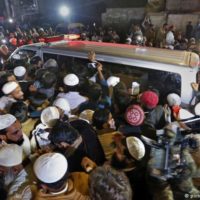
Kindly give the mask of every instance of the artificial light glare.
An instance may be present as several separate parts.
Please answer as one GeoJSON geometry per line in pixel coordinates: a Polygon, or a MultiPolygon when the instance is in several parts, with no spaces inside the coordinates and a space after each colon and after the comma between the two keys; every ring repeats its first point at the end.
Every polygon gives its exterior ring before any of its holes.
{"type": "Polygon", "coordinates": [[[8,19],[9,23],[13,23],[13,19],[11,18],[8,19]]]}
{"type": "Polygon", "coordinates": [[[7,43],[6,39],[3,39],[1,40],[2,44],[6,44],[7,43]]]}
{"type": "Polygon", "coordinates": [[[66,6],[61,6],[59,10],[60,14],[60,15],[64,17],[69,15],[70,11],[68,7],[66,6]]]}

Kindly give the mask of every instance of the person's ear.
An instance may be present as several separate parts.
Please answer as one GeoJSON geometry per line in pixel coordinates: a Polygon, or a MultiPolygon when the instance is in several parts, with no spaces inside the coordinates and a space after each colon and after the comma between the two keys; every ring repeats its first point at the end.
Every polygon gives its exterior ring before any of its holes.
{"type": "Polygon", "coordinates": [[[6,142],[7,140],[7,136],[5,135],[0,135],[0,141],[1,141],[4,142],[2,141],[6,142]]]}

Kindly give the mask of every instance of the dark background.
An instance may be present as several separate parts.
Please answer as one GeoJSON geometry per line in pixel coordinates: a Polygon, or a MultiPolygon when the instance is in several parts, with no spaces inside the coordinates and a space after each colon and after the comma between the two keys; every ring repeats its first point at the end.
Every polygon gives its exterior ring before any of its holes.
{"type": "MultiPolygon", "coordinates": [[[[62,18],[59,14],[58,10],[61,5],[68,5],[71,9],[70,20],[72,21],[88,23],[93,21],[97,22],[101,20],[101,14],[106,11],[106,8],[122,8],[139,7],[143,7],[147,4],[147,0],[38,0],[38,5],[39,9],[36,17],[34,17],[30,16],[28,20],[35,20],[40,19],[42,23],[52,22],[56,21],[54,22],[65,20],[69,20],[65,18],[62,18]]],[[[0,16],[6,16],[5,9],[4,1],[13,2],[18,2],[26,4],[31,4],[32,0],[0,0],[0,16]]]]}
{"type": "Polygon", "coordinates": [[[101,17],[101,14],[106,11],[106,8],[117,8],[138,7],[143,7],[147,4],[147,0],[72,0],[74,1],[66,0],[48,0],[48,4],[47,5],[47,0],[39,0],[40,14],[47,18],[53,19],[59,19],[60,17],[58,13],[58,9],[59,5],[65,4],[70,6],[71,8],[71,20],[74,21],[86,22],[89,21],[100,21],[101,17]]]}

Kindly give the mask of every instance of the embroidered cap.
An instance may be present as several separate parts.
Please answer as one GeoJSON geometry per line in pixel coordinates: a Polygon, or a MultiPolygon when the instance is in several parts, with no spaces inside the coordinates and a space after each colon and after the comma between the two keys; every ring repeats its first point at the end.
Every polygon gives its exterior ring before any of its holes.
{"type": "Polygon", "coordinates": [[[142,124],[144,120],[144,112],[140,106],[138,105],[132,105],[128,107],[125,114],[125,118],[128,124],[129,123],[130,125],[137,126],[138,126],[142,124]]]}

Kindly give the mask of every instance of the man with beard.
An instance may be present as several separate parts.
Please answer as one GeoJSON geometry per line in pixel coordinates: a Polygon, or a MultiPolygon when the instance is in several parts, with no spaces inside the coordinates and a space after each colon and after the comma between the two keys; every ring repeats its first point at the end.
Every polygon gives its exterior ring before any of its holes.
{"type": "Polygon", "coordinates": [[[30,142],[28,138],[22,131],[22,127],[20,123],[16,118],[16,117],[10,114],[3,114],[5,115],[0,115],[0,146],[5,143],[10,144],[12,143],[22,146],[25,157],[29,156],[31,152],[30,147],[30,142]]]}
{"type": "Polygon", "coordinates": [[[2,91],[4,95],[0,99],[0,110],[7,112],[9,112],[11,105],[15,102],[23,100],[24,96],[24,94],[21,89],[20,85],[15,81],[11,81],[6,83],[2,86],[2,91]]]}
{"type": "MultiPolygon", "coordinates": [[[[32,197],[32,193],[30,187],[29,179],[27,173],[23,167],[22,162],[23,151],[21,147],[15,144],[6,144],[0,147],[0,173],[1,189],[4,189],[4,193],[6,191],[7,195],[7,199],[12,200],[30,200],[32,197]]],[[[2,197],[2,193],[1,192],[0,197],[2,197]]]]}

